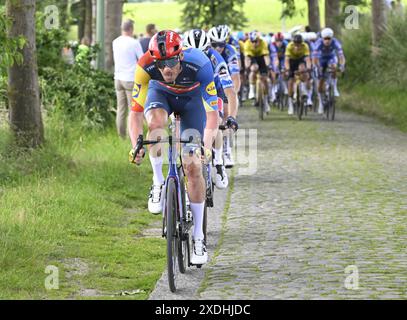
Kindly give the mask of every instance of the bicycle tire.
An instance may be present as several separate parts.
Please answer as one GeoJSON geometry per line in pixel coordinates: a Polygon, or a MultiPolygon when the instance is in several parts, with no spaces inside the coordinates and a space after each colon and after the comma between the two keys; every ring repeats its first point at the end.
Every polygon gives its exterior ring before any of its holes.
{"type": "Polygon", "coordinates": [[[303,96],[303,100],[302,102],[303,104],[304,116],[307,116],[308,112],[307,98],[304,98],[303,96]]]}
{"type": "Polygon", "coordinates": [[[177,274],[176,270],[178,266],[177,259],[178,261],[178,246],[179,238],[178,231],[176,227],[177,223],[177,218],[178,214],[177,207],[177,196],[176,185],[174,179],[169,179],[168,182],[166,197],[166,205],[165,212],[167,224],[166,232],[167,244],[167,261],[168,281],[171,292],[176,292],[176,282],[177,274]]]}
{"type": "Polygon", "coordinates": [[[336,101],[333,87],[332,86],[331,99],[331,121],[334,121],[335,119],[335,115],[336,101]]]}
{"type": "Polygon", "coordinates": [[[302,101],[301,92],[300,88],[301,84],[298,84],[297,87],[297,102],[296,100],[297,107],[297,111],[298,119],[301,120],[302,120],[303,110],[303,105],[302,101]]]}
{"type": "Polygon", "coordinates": [[[259,108],[258,106],[259,114],[259,118],[260,120],[264,120],[264,109],[263,94],[262,85],[260,80],[258,80],[258,86],[257,84],[258,92],[258,100],[259,108]]]}
{"type": "MultiPolygon", "coordinates": [[[[184,216],[183,222],[179,224],[179,229],[180,241],[178,241],[178,263],[179,269],[182,274],[186,272],[186,267],[189,266],[188,255],[189,254],[188,239],[184,239],[184,235],[189,231],[187,230],[183,230],[183,226],[187,224],[184,216]]],[[[185,183],[183,170],[180,166],[178,169],[178,174],[180,183],[181,197],[182,213],[186,214],[187,207],[186,209],[185,183]]]]}
{"type": "Polygon", "coordinates": [[[203,228],[204,240],[205,244],[207,244],[207,208],[208,208],[206,204],[204,206],[203,224],[203,228]]]}
{"type": "Polygon", "coordinates": [[[332,102],[331,98],[332,100],[331,93],[331,86],[328,91],[328,97],[326,107],[326,119],[328,120],[330,119],[329,115],[330,117],[331,100],[332,102]]]}

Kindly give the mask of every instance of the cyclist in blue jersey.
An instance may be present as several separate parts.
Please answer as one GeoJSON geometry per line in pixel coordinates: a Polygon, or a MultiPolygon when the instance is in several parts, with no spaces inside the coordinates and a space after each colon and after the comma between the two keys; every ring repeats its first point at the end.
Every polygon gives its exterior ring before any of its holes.
{"type": "MultiPolygon", "coordinates": [[[[211,42],[211,46],[223,57],[228,67],[229,72],[231,77],[233,81],[234,87],[235,92],[239,92],[240,88],[240,75],[239,58],[236,50],[233,46],[226,43],[228,34],[228,30],[222,26],[218,26],[210,29],[208,32],[209,37],[211,42]]],[[[231,143],[231,134],[226,134],[226,145],[223,151],[224,153],[224,163],[227,168],[232,168],[234,165],[232,154],[231,143]]],[[[228,104],[225,103],[224,108],[225,116],[228,116],[230,112],[229,111],[228,104]]]]}
{"type": "Polygon", "coordinates": [[[236,50],[239,58],[240,59],[241,52],[241,48],[239,42],[239,40],[237,39],[232,35],[230,27],[226,25],[224,25],[224,27],[227,31],[227,44],[229,44],[233,46],[236,50]]]}
{"type": "MultiPolygon", "coordinates": [[[[336,68],[339,62],[339,68],[342,73],[345,68],[345,58],[342,46],[338,39],[334,38],[334,32],[331,28],[326,28],[321,31],[321,38],[315,43],[313,51],[313,59],[314,65],[318,67],[319,72],[319,90],[318,94],[319,104],[318,113],[321,114],[323,113],[323,107],[321,93],[325,92],[324,91],[325,85],[325,80],[326,72],[327,68],[336,68]]],[[[334,84],[334,92],[335,96],[339,96],[339,92],[337,86],[337,82],[336,73],[333,74],[334,84]]]]}
{"type": "MultiPolygon", "coordinates": [[[[288,43],[288,42],[285,38],[284,34],[281,32],[279,32],[274,35],[274,40],[273,44],[276,49],[279,62],[279,70],[280,72],[284,71],[285,63],[285,54],[288,43]]],[[[284,93],[288,95],[288,90],[286,81],[284,81],[284,93]]]]}
{"type": "MultiPolygon", "coordinates": [[[[225,120],[226,125],[238,128],[236,120],[238,99],[235,90],[234,92],[233,82],[230,76],[227,65],[224,59],[216,50],[211,47],[209,37],[202,29],[195,29],[188,32],[186,38],[183,43],[184,47],[201,49],[208,57],[212,63],[213,69],[214,71],[215,83],[218,95],[219,124],[223,123],[223,118],[225,120]],[[229,111],[228,116],[224,118],[223,110],[223,105],[224,101],[228,101],[229,111]]],[[[214,157],[214,163],[216,170],[216,174],[215,185],[220,189],[225,189],[228,185],[228,179],[222,157],[222,132],[218,130],[218,134],[215,140],[214,157]]]]}
{"type": "Polygon", "coordinates": [[[270,60],[269,68],[270,72],[270,78],[268,79],[269,85],[269,89],[272,104],[273,102],[274,104],[276,100],[277,84],[277,76],[279,72],[280,66],[279,67],[280,61],[279,63],[278,53],[277,49],[273,43],[274,42],[270,42],[268,45],[270,60]]]}
{"type": "MultiPolygon", "coordinates": [[[[214,81],[214,74],[211,62],[206,55],[197,49],[182,50],[182,42],[180,37],[176,32],[168,30],[158,32],[150,41],[148,51],[143,55],[136,66],[132,105],[129,121],[129,132],[133,147],[137,144],[137,137],[143,134],[143,121],[145,116],[149,131],[148,137],[153,141],[164,137],[169,115],[175,112],[180,114],[182,138],[186,140],[193,135],[194,141],[186,146],[187,150],[183,153],[187,182],[188,195],[194,223],[193,237],[194,245],[191,261],[194,264],[205,264],[208,259],[203,231],[203,221],[206,185],[202,172],[201,141],[204,141],[205,155],[211,152],[214,139],[218,126],[218,108],[217,93],[214,81]]],[[[153,184],[150,195],[149,204],[149,210],[156,215],[162,211],[161,194],[164,179],[162,171],[163,159],[161,147],[157,146],[150,148],[150,159],[153,171],[153,184]]],[[[140,165],[145,151],[142,149],[136,156],[132,148],[130,155],[130,162],[135,157],[135,162],[140,165]]]]}

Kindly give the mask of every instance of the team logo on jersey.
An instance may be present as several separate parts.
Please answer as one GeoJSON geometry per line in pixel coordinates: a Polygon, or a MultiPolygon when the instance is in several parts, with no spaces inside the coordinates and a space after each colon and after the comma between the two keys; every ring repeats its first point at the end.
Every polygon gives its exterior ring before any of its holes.
{"type": "Polygon", "coordinates": [[[215,83],[213,81],[206,87],[206,91],[208,94],[213,96],[216,95],[217,92],[216,91],[215,83]]]}
{"type": "Polygon", "coordinates": [[[216,67],[218,64],[218,62],[215,56],[213,54],[210,58],[213,66],[216,67]]]}
{"type": "Polygon", "coordinates": [[[139,94],[140,94],[141,84],[135,84],[133,91],[133,98],[136,99],[138,98],[139,94]]]}

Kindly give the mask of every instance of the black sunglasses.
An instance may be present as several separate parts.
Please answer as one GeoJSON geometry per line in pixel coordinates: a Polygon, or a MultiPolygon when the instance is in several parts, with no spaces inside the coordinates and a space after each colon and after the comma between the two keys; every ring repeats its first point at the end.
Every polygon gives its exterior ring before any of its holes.
{"type": "Polygon", "coordinates": [[[322,39],[326,40],[331,40],[333,38],[328,37],[326,37],[322,39]]]}
{"type": "Polygon", "coordinates": [[[163,69],[166,67],[170,68],[174,68],[178,63],[180,60],[179,61],[179,56],[176,56],[171,58],[162,60],[156,60],[156,64],[159,69],[163,69]]]}
{"type": "Polygon", "coordinates": [[[210,44],[212,45],[211,46],[215,48],[218,47],[223,48],[227,45],[224,43],[218,43],[214,42],[210,44]]]}

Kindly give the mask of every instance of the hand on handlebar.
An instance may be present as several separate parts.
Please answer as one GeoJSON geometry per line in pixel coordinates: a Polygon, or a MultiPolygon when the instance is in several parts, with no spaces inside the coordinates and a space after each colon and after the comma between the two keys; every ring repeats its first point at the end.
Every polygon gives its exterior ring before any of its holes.
{"type": "Polygon", "coordinates": [[[136,165],[140,165],[142,161],[145,156],[145,149],[143,146],[143,137],[141,134],[138,138],[136,146],[129,152],[129,162],[131,163],[135,163],[136,165]]]}
{"type": "Polygon", "coordinates": [[[235,118],[231,116],[229,116],[226,121],[226,126],[230,128],[235,132],[238,130],[238,126],[239,127],[237,122],[235,118]]]}

